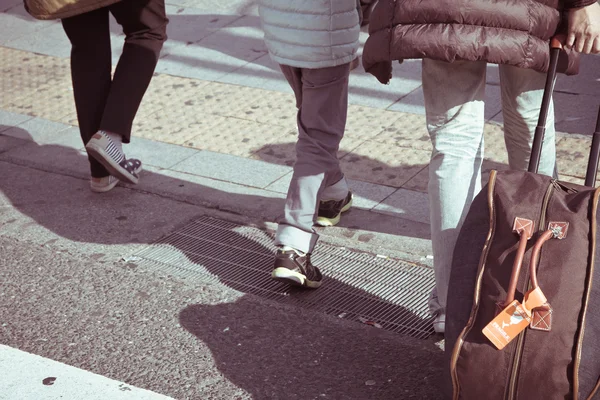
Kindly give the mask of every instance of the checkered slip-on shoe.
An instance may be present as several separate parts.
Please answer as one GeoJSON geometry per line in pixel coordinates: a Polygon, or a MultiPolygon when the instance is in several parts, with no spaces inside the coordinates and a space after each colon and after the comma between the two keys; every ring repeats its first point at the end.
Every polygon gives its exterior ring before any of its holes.
{"type": "MultiPolygon", "coordinates": [[[[102,193],[107,192],[113,189],[120,181],[115,177],[111,175],[105,177],[99,178],[91,178],[90,183],[90,187],[91,191],[98,193],[102,193]]],[[[136,168],[134,172],[139,175],[142,169],[142,164],[140,160],[134,159],[130,159],[127,161],[133,163],[136,168]]]]}
{"type": "Polygon", "coordinates": [[[274,268],[271,275],[273,279],[291,285],[315,289],[321,286],[322,280],[322,276],[318,268],[313,265],[310,260],[310,254],[299,255],[295,250],[278,250],[275,257],[274,268]]]}
{"type": "Polygon", "coordinates": [[[111,175],[122,181],[134,184],[138,183],[139,177],[135,170],[141,167],[141,161],[134,159],[126,159],[124,154],[119,149],[108,135],[102,131],[99,131],[90,139],[86,146],[87,152],[105,167],[111,175]],[[138,161],[138,165],[133,161],[138,161]]]}
{"type": "Polygon", "coordinates": [[[352,192],[349,191],[345,199],[339,200],[335,200],[321,201],[319,206],[316,224],[320,226],[332,226],[337,224],[340,220],[342,213],[347,211],[351,208],[352,204],[353,197],[352,192]]]}

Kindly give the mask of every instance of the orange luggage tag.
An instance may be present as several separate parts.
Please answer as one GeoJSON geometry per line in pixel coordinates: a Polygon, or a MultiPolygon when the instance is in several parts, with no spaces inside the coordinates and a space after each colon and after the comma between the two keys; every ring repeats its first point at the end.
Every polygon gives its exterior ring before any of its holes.
{"type": "Polygon", "coordinates": [[[524,305],[516,300],[512,302],[499,313],[483,330],[483,333],[500,351],[522,331],[530,324],[532,310],[537,307],[544,305],[547,301],[540,288],[538,287],[524,294],[524,305]]]}
{"type": "MultiPolygon", "coordinates": [[[[565,237],[568,227],[568,222],[550,222],[549,229],[542,233],[533,247],[530,265],[530,278],[533,289],[524,294],[524,305],[516,300],[512,301],[481,331],[500,351],[531,323],[533,309],[544,306],[542,315],[537,311],[538,320],[543,322],[545,317],[552,314],[552,310],[538,284],[536,270],[537,262],[542,245],[551,238],[561,239],[565,237]]],[[[516,258],[511,279],[507,301],[514,298],[514,292],[519,271],[521,259],[516,258]]],[[[519,249],[521,257],[523,253],[524,230],[518,230],[517,222],[525,219],[516,218],[515,223],[515,231],[520,232],[521,236],[519,249]]],[[[535,329],[550,330],[549,324],[546,328],[540,328],[536,322],[535,329]]]]}

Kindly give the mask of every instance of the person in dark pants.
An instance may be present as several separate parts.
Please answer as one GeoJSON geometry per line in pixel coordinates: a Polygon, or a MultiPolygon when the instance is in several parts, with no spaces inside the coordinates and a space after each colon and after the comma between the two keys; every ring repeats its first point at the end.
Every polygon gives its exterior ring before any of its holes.
{"type": "Polygon", "coordinates": [[[137,184],[142,161],[126,158],[122,149],[122,143],[129,143],[133,121],[153,75],[166,35],[167,19],[164,0],[123,0],[108,6],[78,15],[62,19],[62,25],[72,45],[71,56],[71,71],[75,102],[81,136],[87,151],[91,169],[91,190],[97,192],[109,192],[120,180],[137,184]],[[122,27],[125,35],[125,43],[113,77],[111,78],[112,61],[109,22],[110,12],[122,27]]]}

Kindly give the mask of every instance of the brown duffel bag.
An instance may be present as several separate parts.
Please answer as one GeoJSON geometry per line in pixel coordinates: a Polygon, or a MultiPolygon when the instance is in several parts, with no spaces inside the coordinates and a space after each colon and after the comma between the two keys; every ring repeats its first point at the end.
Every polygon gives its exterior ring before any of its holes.
{"type": "Polygon", "coordinates": [[[24,6],[27,12],[34,18],[42,20],[61,19],[70,17],[108,6],[120,1],[122,0],[24,0],[24,6]]]}
{"type": "Polygon", "coordinates": [[[553,87],[560,42],[553,39],[550,66],[530,163],[529,172],[513,171],[492,171],[488,184],[474,200],[460,233],[454,252],[447,305],[445,343],[450,376],[447,385],[453,399],[480,400],[504,400],[591,399],[598,393],[600,384],[600,242],[598,205],[600,190],[594,188],[600,148],[600,111],[592,145],[585,186],[566,183],[536,173],[549,103],[553,87]]]}

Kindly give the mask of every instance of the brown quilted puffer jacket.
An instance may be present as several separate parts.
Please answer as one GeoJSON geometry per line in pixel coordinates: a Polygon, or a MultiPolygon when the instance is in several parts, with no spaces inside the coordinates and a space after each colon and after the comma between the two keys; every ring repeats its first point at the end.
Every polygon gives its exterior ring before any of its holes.
{"type": "Polygon", "coordinates": [[[25,0],[24,5],[27,12],[33,17],[40,20],[61,19],[81,14],[114,4],[122,0],[25,0]]]}
{"type": "MultiPolygon", "coordinates": [[[[379,0],[370,18],[369,37],[364,47],[362,60],[365,70],[376,76],[380,82],[387,83],[391,78],[392,68],[391,63],[395,60],[427,58],[451,62],[455,60],[481,60],[497,64],[506,64],[546,72],[549,64],[549,40],[558,30],[561,20],[561,10],[585,6],[593,3],[597,0],[486,0],[379,0]]],[[[578,55],[574,52],[562,52],[558,67],[559,72],[575,75],[578,71],[578,55]]]]}

